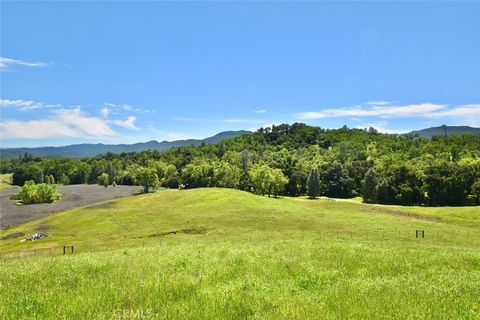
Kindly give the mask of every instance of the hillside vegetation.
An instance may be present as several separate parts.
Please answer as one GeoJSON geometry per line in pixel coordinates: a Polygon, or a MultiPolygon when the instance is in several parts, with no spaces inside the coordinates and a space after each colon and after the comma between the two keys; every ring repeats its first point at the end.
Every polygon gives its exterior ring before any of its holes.
{"type": "Polygon", "coordinates": [[[212,319],[260,318],[264,319],[413,318],[447,319],[451,318],[476,319],[480,314],[480,213],[477,207],[435,208],[383,206],[328,199],[309,200],[305,198],[269,198],[231,189],[203,188],[190,190],[166,190],[100,203],[55,214],[1,232],[0,249],[2,260],[0,271],[0,317],[5,319],[42,318],[112,319],[119,312],[143,311],[155,318],[212,319]],[[32,243],[19,241],[34,232],[46,232],[49,237],[32,243]],[[33,252],[42,248],[49,254],[15,258],[20,251],[33,252]],[[74,244],[75,254],[61,256],[59,245],[74,244]],[[425,230],[426,238],[414,238],[417,229],[425,230]]]}
{"type": "Polygon", "coordinates": [[[1,162],[1,172],[14,172],[13,179],[14,184],[22,185],[25,181],[33,180],[37,183],[43,182],[48,175],[56,181],[64,184],[99,183],[99,177],[108,175],[108,183],[129,185],[160,186],[172,188],[224,187],[250,191],[260,194],[297,196],[307,194],[308,188],[307,180],[310,172],[318,172],[318,195],[345,199],[361,195],[366,202],[386,204],[443,206],[476,205],[480,204],[480,135],[457,135],[424,139],[414,135],[393,135],[379,134],[372,128],[365,130],[343,128],[338,130],[326,130],[298,123],[291,125],[282,125],[258,130],[255,134],[244,135],[212,144],[175,148],[160,152],[151,150],[139,153],[106,154],[95,158],[77,159],[42,159],[26,155],[19,159],[1,162]]]}

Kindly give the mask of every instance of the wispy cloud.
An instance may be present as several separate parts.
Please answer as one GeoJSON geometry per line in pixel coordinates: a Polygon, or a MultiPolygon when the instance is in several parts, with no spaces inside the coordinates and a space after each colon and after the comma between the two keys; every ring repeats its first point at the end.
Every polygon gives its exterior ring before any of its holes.
{"type": "Polygon", "coordinates": [[[82,113],[81,108],[75,109],[64,109],[56,110],[52,116],[42,119],[22,121],[18,120],[5,120],[0,122],[0,131],[3,139],[37,139],[52,138],[75,137],[108,137],[116,135],[116,134],[105,121],[98,118],[89,116],[82,113]]]}
{"type": "Polygon", "coordinates": [[[443,104],[423,103],[419,104],[399,105],[392,105],[382,101],[380,102],[370,102],[360,106],[337,108],[331,108],[318,111],[299,113],[295,115],[298,120],[309,120],[329,118],[353,117],[357,119],[366,117],[373,118],[409,118],[413,117],[430,118],[453,118],[468,121],[473,117],[477,117],[480,112],[480,104],[461,105],[452,107],[443,104]]]}
{"type": "Polygon", "coordinates": [[[0,107],[3,108],[17,108],[22,111],[28,111],[36,109],[51,108],[56,108],[61,107],[60,105],[48,104],[43,103],[30,100],[18,100],[0,99],[0,107]]]}
{"type": "Polygon", "coordinates": [[[383,105],[391,105],[394,103],[387,101],[369,101],[365,103],[368,105],[378,105],[376,106],[383,105]]]}
{"type": "Polygon", "coordinates": [[[7,70],[10,66],[19,65],[17,66],[34,67],[45,67],[49,65],[48,63],[40,62],[31,62],[15,59],[3,57],[0,57],[0,70],[7,70]]]}
{"type": "Polygon", "coordinates": [[[369,123],[363,126],[358,126],[355,128],[362,129],[368,128],[372,127],[375,128],[378,132],[390,134],[400,134],[409,132],[410,130],[392,129],[388,127],[388,123],[385,121],[378,121],[380,122],[369,123]]]}
{"type": "Polygon", "coordinates": [[[139,130],[135,125],[136,117],[134,116],[130,116],[125,120],[112,120],[108,122],[111,123],[117,126],[122,127],[128,129],[132,129],[139,130]]]}
{"type": "Polygon", "coordinates": [[[256,113],[264,113],[268,112],[264,109],[259,109],[254,111],[256,113]]]}
{"type": "Polygon", "coordinates": [[[153,111],[149,109],[134,107],[128,104],[118,104],[107,102],[108,103],[104,103],[104,107],[106,107],[112,110],[112,109],[121,110],[128,112],[150,113],[154,112],[153,111]]]}
{"type": "Polygon", "coordinates": [[[46,116],[39,119],[25,120],[3,119],[0,122],[0,135],[3,140],[28,139],[63,138],[103,138],[117,136],[118,134],[112,127],[119,127],[127,129],[139,129],[135,126],[136,116],[130,116],[126,119],[105,119],[109,112],[103,112],[104,118],[92,116],[82,111],[80,106],[68,108],[63,107],[59,105],[50,105],[28,100],[13,100],[1,99],[0,104],[2,108],[14,107],[24,110],[39,109],[56,107],[48,110],[46,116]]]}
{"type": "Polygon", "coordinates": [[[100,109],[100,112],[104,118],[107,118],[110,112],[110,109],[108,107],[104,107],[100,109]]]}
{"type": "Polygon", "coordinates": [[[167,131],[159,129],[152,124],[149,124],[148,129],[152,132],[153,132],[154,136],[157,141],[161,141],[165,140],[167,141],[182,140],[192,139],[196,138],[194,137],[190,134],[183,132],[171,131],[167,131]]]}
{"type": "Polygon", "coordinates": [[[389,105],[375,105],[359,106],[340,108],[333,108],[310,112],[304,112],[296,114],[296,117],[301,120],[308,120],[325,118],[346,117],[409,117],[424,116],[445,109],[446,105],[441,105],[429,103],[424,103],[420,104],[414,104],[401,106],[389,105]]]}
{"type": "Polygon", "coordinates": [[[466,105],[463,105],[447,109],[442,110],[440,111],[425,115],[426,116],[431,118],[452,117],[463,117],[467,118],[470,117],[474,117],[478,119],[480,119],[480,104],[470,104],[466,105]]]}

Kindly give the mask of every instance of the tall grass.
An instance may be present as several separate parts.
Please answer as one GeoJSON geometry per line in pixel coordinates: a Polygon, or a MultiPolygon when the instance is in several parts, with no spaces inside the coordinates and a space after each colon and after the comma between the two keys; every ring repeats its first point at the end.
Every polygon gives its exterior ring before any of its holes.
{"type": "Polygon", "coordinates": [[[118,319],[122,318],[193,319],[480,319],[480,264],[478,208],[450,208],[438,209],[373,206],[355,203],[283,198],[279,200],[264,198],[233,190],[211,189],[210,190],[168,191],[117,200],[95,207],[77,209],[58,214],[9,230],[3,234],[34,231],[44,226],[52,236],[37,243],[20,243],[18,238],[0,241],[0,250],[4,252],[73,243],[79,249],[72,255],[54,255],[2,259],[0,271],[0,319],[118,319]],[[427,230],[426,239],[415,239],[415,231],[418,227],[427,230]],[[101,247],[104,240],[109,244],[108,248],[101,247]],[[431,230],[441,231],[436,238],[431,230]]]}

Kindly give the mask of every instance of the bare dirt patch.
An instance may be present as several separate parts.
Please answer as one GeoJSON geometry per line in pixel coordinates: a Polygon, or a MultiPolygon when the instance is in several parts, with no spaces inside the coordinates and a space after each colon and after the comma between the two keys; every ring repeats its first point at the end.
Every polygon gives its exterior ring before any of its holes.
{"type": "MultiPolygon", "coordinates": [[[[18,192],[19,188],[17,187],[0,190],[0,225],[7,226],[14,226],[29,221],[39,219],[52,213],[62,211],[73,208],[122,197],[130,196],[139,193],[142,188],[138,186],[119,186],[106,188],[102,186],[94,185],[70,185],[68,186],[59,186],[58,190],[62,195],[61,200],[48,204],[16,205],[14,200],[10,200],[10,196],[18,192]]],[[[106,208],[113,205],[112,203],[102,203],[97,205],[106,208]]]]}

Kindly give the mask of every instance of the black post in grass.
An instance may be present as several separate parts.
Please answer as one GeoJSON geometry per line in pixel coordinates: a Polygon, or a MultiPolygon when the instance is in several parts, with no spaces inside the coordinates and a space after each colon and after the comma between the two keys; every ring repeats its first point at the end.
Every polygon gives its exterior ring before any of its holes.
{"type": "Polygon", "coordinates": [[[421,238],[425,238],[425,230],[418,230],[417,228],[416,233],[416,238],[419,238],[421,235],[421,238]]]}
{"type": "Polygon", "coordinates": [[[73,245],[65,246],[64,244],[63,249],[63,254],[65,255],[67,252],[67,250],[65,249],[70,248],[71,254],[75,253],[74,252],[74,247],[73,245]]]}

